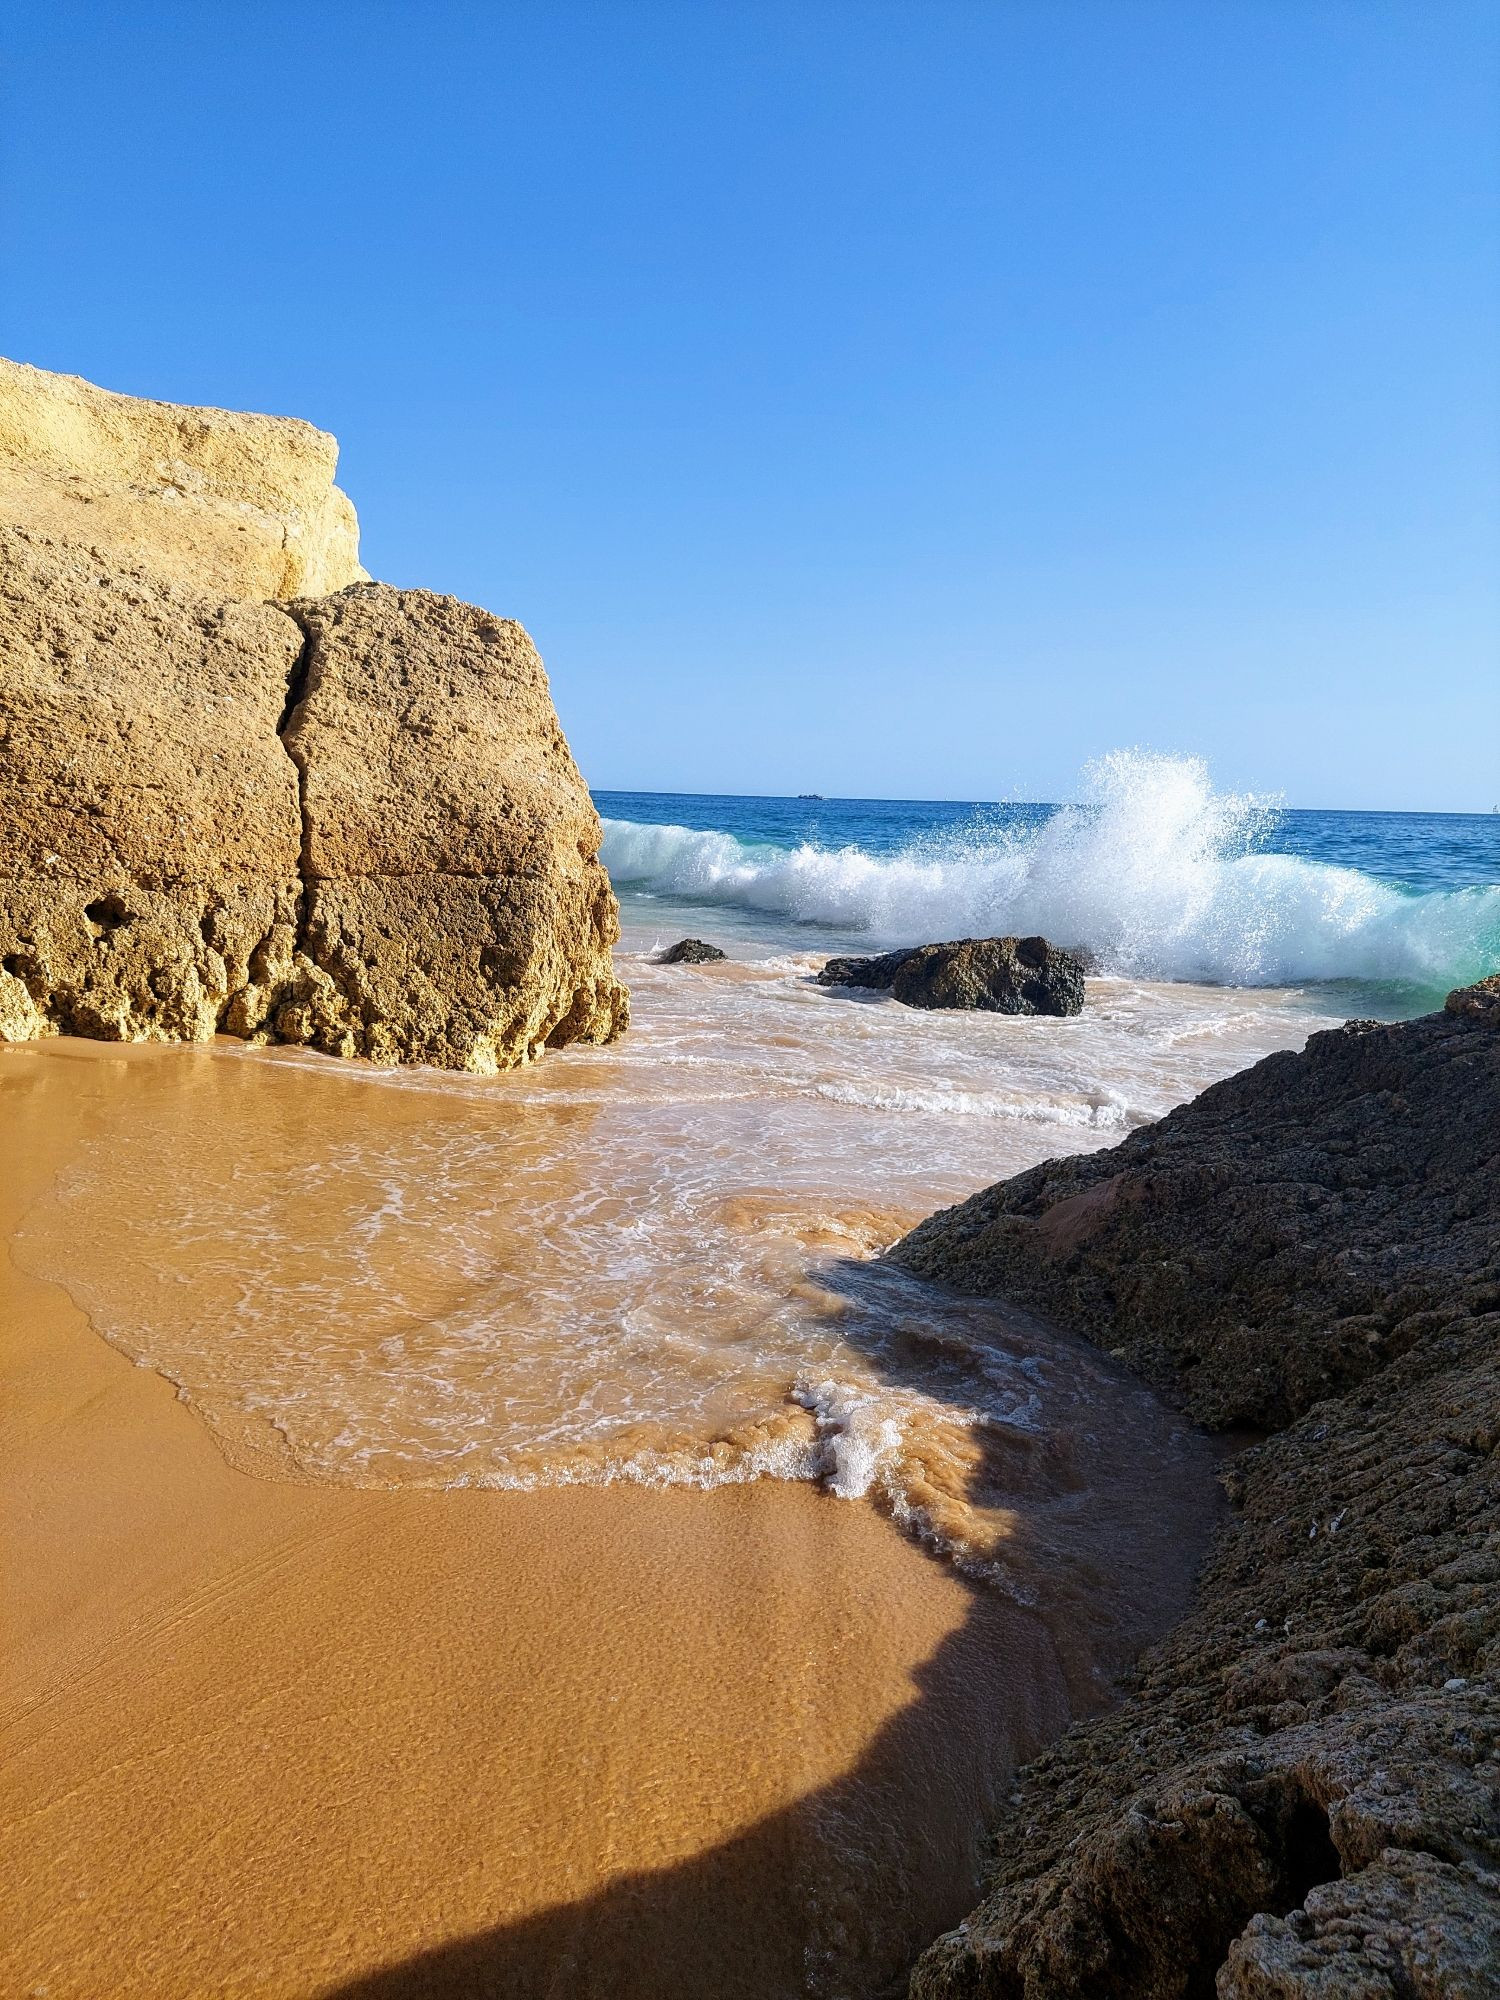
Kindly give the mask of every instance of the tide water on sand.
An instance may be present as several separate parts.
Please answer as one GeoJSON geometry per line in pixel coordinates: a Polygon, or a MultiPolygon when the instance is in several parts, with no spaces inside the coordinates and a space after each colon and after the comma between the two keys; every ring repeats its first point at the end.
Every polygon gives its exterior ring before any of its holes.
{"type": "Polygon", "coordinates": [[[978,1892],[985,1827],[1016,1763],[1106,1696],[1111,1675],[1181,1608],[1215,1511],[1204,1446],[1101,1356],[1021,1317],[930,1293],[869,1255],[933,1204],[1063,1145],[1092,1144],[1305,1024],[1266,998],[1226,1023],[1221,1001],[1100,985],[1083,1023],[935,1021],[816,989],[799,962],[662,969],[628,959],[639,1023],[622,1049],[573,1053],[499,1082],[344,1066],[304,1054],[56,1043],[0,1049],[13,1163],[5,1512],[15,1640],[4,1751],[15,1919],[0,1957],[11,1991],[70,1995],[518,1993],[857,1996],[896,1988],[904,1967],[978,1892]]]}
{"type": "Polygon", "coordinates": [[[1017,1760],[1107,1694],[1112,1675],[1184,1602],[1216,1505],[1207,1448],[1101,1355],[1016,1313],[931,1292],[871,1256],[931,1208],[1058,1151],[1109,1144],[1220,1076],[1351,1011],[1408,1007],[1490,916],[1470,887],[1295,874],[1344,864],[1286,856],[1252,877],[1194,776],[1129,769],[1091,817],[1033,829],[990,860],[1013,889],[1001,912],[1072,923],[1099,970],[1077,1021],[932,1016],[817,987],[808,975],[830,945],[1000,926],[887,905],[893,896],[979,893],[951,849],[833,850],[633,819],[612,825],[636,1026],[617,1049],[567,1051],[526,1074],[485,1081],[238,1048],[0,1048],[0,1086],[19,1147],[7,1192],[11,1535],[21,1584],[6,1753],[20,1913],[4,1970],[17,1992],[505,1992],[874,1994],[973,1899],[986,1819],[1017,1760]],[[1332,976],[1333,986],[1185,984],[1188,962],[1234,932],[1260,937],[1260,978],[1332,976]],[[719,935],[734,955],[718,967],[656,967],[652,947],[691,927],[719,935]],[[808,903],[812,880],[866,899],[839,914],[808,903]],[[1299,975],[1288,938],[1324,955],[1299,975]]]}
{"type": "Polygon", "coordinates": [[[689,986],[641,966],[645,1024],[628,1065],[589,1055],[496,1085],[380,1073],[239,1048],[115,1048],[66,1041],[0,1049],[7,1132],[3,1512],[10,1586],[1,1760],[10,1916],[0,1948],[0,1991],[58,1996],[339,1995],[860,1996],[896,1990],[913,1954],[975,1898],[986,1826],[1016,1764],[1106,1695],[1109,1675],[1182,1607],[1216,1504],[1204,1447],[1109,1364],[1057,1334],[883,1280],[863,1254],[928,1202],[916,1163],[836,1192],[834,1151],[810,1152],[802,1115],[842,1127],[886,1115],[821,1094],[783,1046],[740,1097],[731,1071],[683,1093],[670,1074],[741,1007],[806,994],[793,973],[718,971],[689,986]]]}

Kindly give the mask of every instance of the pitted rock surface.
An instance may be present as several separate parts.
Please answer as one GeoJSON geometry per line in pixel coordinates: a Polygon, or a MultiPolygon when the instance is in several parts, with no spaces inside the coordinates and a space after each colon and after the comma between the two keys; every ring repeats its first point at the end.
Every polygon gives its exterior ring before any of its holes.
{"type": "Polygon", "coordinates": [[[628,1000],[610,965],[617,907],[597,854],[602,828],[561,733],[540,661],[521,627],[450,599],[368,585],[293,607],[218,601],[111,553],[0,525],[0,1037],[66,1033],[111,1040],[203,1040],[216,1033],[306,1044],[330,1053],[491,1071],[573,1040],[607,1041],[625,1026],[628,1000]]]}
{"type": "Polygon", "coordinates": [[[85,543],[219,599],[260,600],[333,591],[366,576],[358,561],[358,525],[353,505],[334,482],[339,447],[332,436],[299,419],[172,404],[114,393],[76,378],[0,358],[0,520],[22,523],[50,536],[85,543]]]}
{"type": "Polygon", "coordinates": [[[1014,1806],[997,1830],[990,1893],[961,1928],[928,1949],[910,1982],[916,2000],[1079,2000],[1105,1994],[1124,2000],[1476,2000],[1500,1990],[1500,1204],[1493,1165],[1500,1126],[1500,1035],[1483,986],[1421,1021],[1314,1036],[1304,1054],[1274,1056],[1101,1155],[1049,1163],[924,1223],[893,1252],[898,1261],[969,1290],[1002,1293],[1073,1320],[1211,1423],[1259,1422],[1277,1433],[1234,1459],[1225,1476],[1234,1511],[1217,1538],[1192,1615],[1138,1665],[1122,1708],[1075,1729],[1023,1773],[1014,1806]]]}

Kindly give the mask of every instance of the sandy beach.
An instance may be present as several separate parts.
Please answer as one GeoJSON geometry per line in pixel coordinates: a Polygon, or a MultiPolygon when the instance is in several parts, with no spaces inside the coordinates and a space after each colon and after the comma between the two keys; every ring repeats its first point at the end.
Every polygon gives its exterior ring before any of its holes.
{"type": "MultiPolygon", "coordinates": [[[[0,1950],[0,1991],[41,1996],[367,1993],[765,1994],[880,1990],[974,1898],[983,1826],[1012,1770],[1090,1696],[1089,1642],[1057,1608],[1027,1609],[925,1552],[868,1501],[842,1502],[812,1484],[767,1479],[718,1489],[375,1490],[237,1471],[170,1383],[106,1345],[63,1291],[7,1262],[4,1273],[6,1672],[3,1766],[12,1918],[0,1950]]],[[[120,1090],[145,1070],[211,1064],[215,1053],[54,1042],[0,1050],[9,1155],[2,1202],[7,1240],[116,1112],[120,1090]]],[[[76,1266],[99,1275],[96,1250],[142,1191],[122,1173],[103,1213],[77,1212],[76,1266]]],[[[276,1079],[275,1059],[240,1059],[242,1071],[276,1079]]]]}
{"type": "Polygon", "coordinates": [[[7,321],[0,398],[0,2000],[1498,2000],[1500,1982],[1500,744],[1497,7],[544,5],[237,8],[51,0],[2,26],[7,321]]]}

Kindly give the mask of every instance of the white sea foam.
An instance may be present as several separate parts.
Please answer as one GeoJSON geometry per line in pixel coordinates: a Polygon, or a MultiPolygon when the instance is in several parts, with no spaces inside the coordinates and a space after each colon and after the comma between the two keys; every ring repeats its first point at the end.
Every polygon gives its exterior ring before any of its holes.
{"type": "Polygon", "coordinates": [[[1079,1127],[1090,1130],[1123,1131],[1133,1124],[1145,1122],[1147,1114],[1134,1114],[1119,1093],[1104,1091],[1094,1100],[1079,1098],[1070,1100],[1006,1093],[905,1085],[848,1079],[828,1079],[813,1085],[815,1094],[830,1101],[872,1110],[916,1113],[948,1117],[970,1117],[1017,1120],[1026,1123],[1079,1127]]]}
{"type": "Polygon", "coordinates": [[[990,832],[879,857],[856,846],[779,848],[743,843],[728,833],[607,820],[604,859],[619,887],[774,914],[794,922],[866,933],[874,943],[908,943],[946,936],[1039,932],[1088,953],[1102,970],[1138,977],[1269,985],[1340,979],[1407,982],[1434,988],[1480,976],[1500,952],[1500,886],[1415,894],[1351,868],[1256,850],[1274,803],[1215,791],[1202,760],[1125,751],[1104,758],[1089,771],[1089,800],[1026,832],[990,832]]]}
{"type": "Polygon", "coordinates": [[[826,1487],[839,1498],[852,1499],[866,1497],[898,1453],[902,1440],[901,1428],[886,1399],[835,1380],[798,1382],[793,1398],[813,1415],[824,1452],[819,1470],[826,1487]]]}

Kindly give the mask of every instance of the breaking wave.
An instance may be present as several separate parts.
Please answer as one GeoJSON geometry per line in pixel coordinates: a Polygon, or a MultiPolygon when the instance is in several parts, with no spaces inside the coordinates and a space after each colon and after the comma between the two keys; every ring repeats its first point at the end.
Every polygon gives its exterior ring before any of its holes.
{"type": "Polygon", "coordinates": [[[895,945],[963,935],[1040,933],[1088,954],[1100,971],[1138,977],[1260,986],[1328,981],[1399,982],[1435,991],[1476,978],[1500,964],[1500,885],[1420,893],[1349,867],[1260,850],[1277,813],[1274,802],[1214,791],[1202,760],[1126,750],[1090,766],[1088,802],[1062,808],[1039,826],[988,829],[879,856],[860,847],[752,845],[724,832],[606,819],[603,858],[619,888],[776,915],[789,922],[869,935],[872,942],[895,945]]]}

